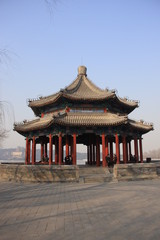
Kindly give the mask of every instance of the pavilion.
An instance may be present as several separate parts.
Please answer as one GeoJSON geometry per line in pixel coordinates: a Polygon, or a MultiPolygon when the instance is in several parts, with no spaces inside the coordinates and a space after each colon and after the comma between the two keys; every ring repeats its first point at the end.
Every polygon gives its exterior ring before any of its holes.
{"type": "Polygon", "coordinates": [[[51,165],[56,164],[60,165],[65,164],[65,157],[71,156],[71,163],[76,166],[77,162],[76,151],[77,144],[82,144],[87,146],[87,163],[91,165],[101,166],[101,162],[103,167],[107,166],[106,156],[109,156],[112,162],[114,154],[116,155],[116,163],[119,164],[120,162],[127,163],[131,162],[131,157],[133,154],[135,158],[135,162],[143,162],[143,157],[142,136],[152,130],[154,125],[146,123],[143,120],[137,121],[129,119],[128,116],[134,109],[138,107],[138,101],[132,101],[125,98],[120,98],[115,91],[106,89],[104,90],[99,88],[88,79],[87,74],[87,68],[81,65],[78,69],[78,75],[74,81],[68,86],[58,92],[48,96],[28,101],[28,105],[33,111],[36,117],[33,121],[23,121],[23,123],[15,123],[14,130],[23,135],[26,139],[26,151],[25,164],[30,164],[34,165],[40,162],[36,160],[36,147],[39,143],[41,147],[41,158],[47,158],[47,153],[49,152],[48,160],[47,164],[51,165]],[[55,156],[53,158],[53,148],[55,156]],[[102,152],[99,150],[101,145],[102,152]]]}

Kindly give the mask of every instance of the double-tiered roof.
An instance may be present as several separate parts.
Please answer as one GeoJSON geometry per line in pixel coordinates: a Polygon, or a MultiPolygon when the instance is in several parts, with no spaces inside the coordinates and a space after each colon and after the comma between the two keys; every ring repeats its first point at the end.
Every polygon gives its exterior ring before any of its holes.
{"type": "Polygon", "coordinates": [[[131,101],[125,98],[118,97],[115,91],[106,89],[105,90],[101,89],[94,84],[88,78],[86,73],[87,69],[83,66],[80,66],[78,70],[78,75],[76,79],[67,87],[62,89],[58,92],[46,97],[41,97],[36,100],[29,100],[29,106],[33,111],[37,117],[37,119],[30,121],[25,121],[21,124],[15,124],[15,130],[24,136],[28,136],[32,134],[36,131],[38,135],[42,135],[43,131],[54,127],[58,131],[62,127],[64,132],[66,128],[81,128],[82,132],[87,130],[87,128],[105,128],[109,128],[113,129],[119,127],[121,131],[142,134],[146,133],[153,129],[153,124],[147,124],[142,121],[135,121],[128,118],[128,114],[138,107],[138,101],[131,101]]]}

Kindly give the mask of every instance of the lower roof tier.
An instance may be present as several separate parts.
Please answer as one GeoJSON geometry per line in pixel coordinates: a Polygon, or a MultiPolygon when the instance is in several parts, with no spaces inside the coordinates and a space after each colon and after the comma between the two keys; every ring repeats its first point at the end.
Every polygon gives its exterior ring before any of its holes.
{"type": "Polygon", "coordinates": [[[47,129],[52,128],[56,128],[58,125],[58,129],[65,128],[70,129],[74,128],[87,129],[87,128],[91,129],[96,127],[97,129],[100,128],[115,128],[119,127],[122,131],[127,132],[127,131],[136,132],[142,135],[154,129],[152,124],[147,124],[142,121],[136,121],[129,119],[128,119],[127,115],[120,115],[108,112],[71,112],[61,111],[63,112],[53,113],[47,114],[40,118],[36,118],[35,120],[29,121],[25,121],[22,123],[16,124],[15,122],[14,129],[14,130],[25,136],[27,136],[29,132],[40,131],[44,131],[47,129]]]}

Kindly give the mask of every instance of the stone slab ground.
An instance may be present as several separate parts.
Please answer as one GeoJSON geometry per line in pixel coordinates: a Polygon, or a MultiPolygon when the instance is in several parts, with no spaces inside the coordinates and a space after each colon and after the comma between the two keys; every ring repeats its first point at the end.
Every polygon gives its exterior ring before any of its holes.
{"type": "Polygon", "coordinates": [[[74,183],[26,183],[4,182],[0,182],[0,239],[3,240],[53,240],[83,240],[102,240],[106,239],[115,240],[144,240],[160,240],[160,180],[147,180],[145,181],[119,182],[117,183],[92,183],[88,184],[74,183]]]}

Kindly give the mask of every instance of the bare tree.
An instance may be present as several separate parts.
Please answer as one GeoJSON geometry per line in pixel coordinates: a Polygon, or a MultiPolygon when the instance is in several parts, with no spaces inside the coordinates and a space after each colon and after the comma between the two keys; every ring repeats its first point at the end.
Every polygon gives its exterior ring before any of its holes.
{"type": "MultiPolygon", "coordinates": [[[[8,102],[4,101],[0,99],[0,146],[5,137],[6,138],[10,130],[12,129],[14,121],[14,113],[12,105],[8,102]]],[[[8,63],[10,60],[10,53],[8,49],[6,48],[0,48],[0,65],[3,64],[8,65],[8,63]]],[[[47,6],[48,9],[51,14],[53,13],[53,9],[59,0],[43,0],[47,6]]]]}
{"type": "Polygon", "coordinates": [[[12,105],[8,102],[4,101],[0,101],[0,145],[1,145],[3,140],[5,139],[3,138],[6,138],[8,134],[11,130],[13,126],[14,120],[14,113],[12,105]]]}

